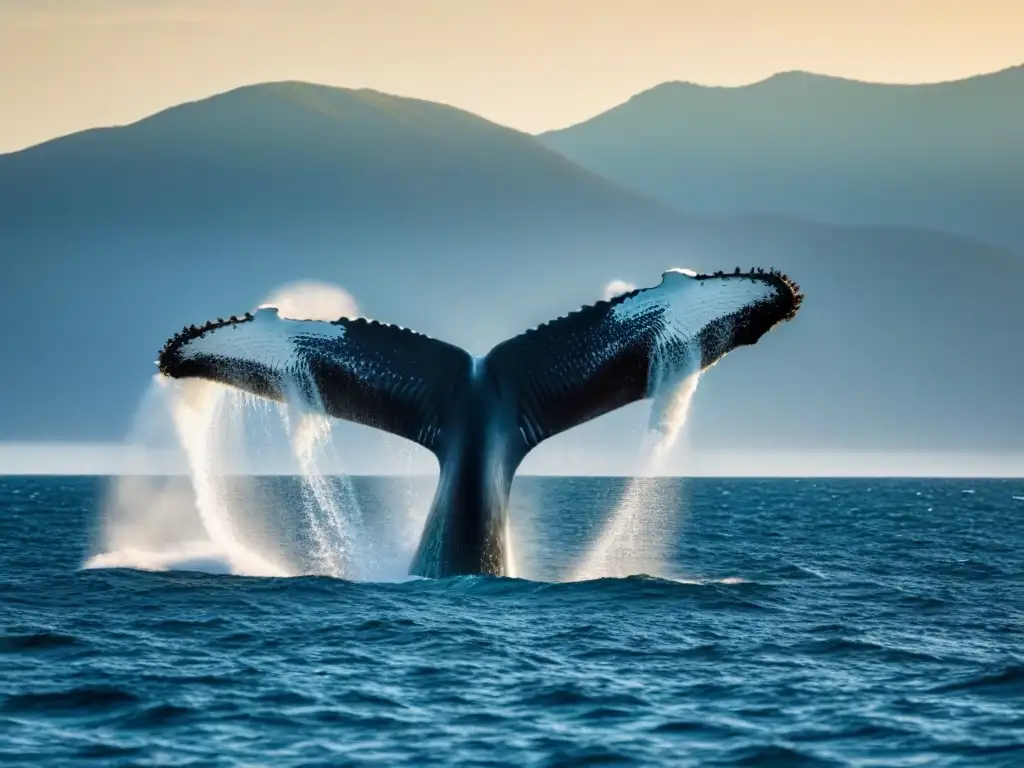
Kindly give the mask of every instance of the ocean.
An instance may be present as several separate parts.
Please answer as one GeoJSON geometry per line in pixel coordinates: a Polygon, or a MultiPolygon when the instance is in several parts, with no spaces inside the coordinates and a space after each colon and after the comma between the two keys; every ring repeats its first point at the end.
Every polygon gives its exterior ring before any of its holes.
{"type": "MultiPolygon", "coordinates": [[[[516,557],[523,578],[464,577],[445,580],[353,581],[332,577],[256,578],[216,572],[81,568],[95,548],[98,520],[111,482],[102,478],[0,478],[0,765],[103,766],[583,765],[1020,766],[1024,757],[1024,481],[926,480],[516,478],[512,491],[516,557]],[[632,532],[638,562],[656,574],[568,581],[611,514],[631,494],[660,511],[632,532]]],[[[396,479],[355,479],[365,517],[377,515],[374,499],[396,479]]],[[[414,492],[429,502],[429,482],[414,492]]]]}

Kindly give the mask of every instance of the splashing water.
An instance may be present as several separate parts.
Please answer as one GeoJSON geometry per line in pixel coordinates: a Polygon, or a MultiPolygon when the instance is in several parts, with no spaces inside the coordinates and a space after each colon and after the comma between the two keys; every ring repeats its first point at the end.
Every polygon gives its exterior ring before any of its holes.
{"type": "MultiPolygon", "coordinates": [[[[328,446],[333,444],[330,418],[324,414],[319,402],[309,407],[297,394],[297,390],[293,389],[282,415],[291,440],[291,448],[299,467],[303,513],[314,543],[313,560],[316,572],[337,577],[356,578],[360,577],[357,559],[359,540],[362,527],[362,513],[350,479],[346,476],[329,477],[321,469],[320,462],[328,446]]],[[[308,387],[308,391],[316,392],[315,387],[308,387]]]]}
{"type": "Polygon", "coordinates": [[[654,440],[644,455],[648,457],[645,463],[645,471],[650,474],[660,472],[671,450],[676,443],[685,425],[693,399],[702,373],[698,366],[691,363],[684,373],[673,378],[668,378],[659,386],[653,402],[649,422],[649,434],[654,436],[654,440]]]}
{"type": "Polygon", "coordinates": [[[103,512],[99,545],[85,567],[128,567],[152,570],[187,569],[255,576],[323,575],[351,579],[394,580],[407,578],[408,565],[425,517],[413,498],[408,500],[392,526],[373,532],[364,527],[362,511],[350,477],[324,471],[341,465],[329,417],[295,396],[281,406],[217,384],[198,380],[176,381],[156,378],[140,409],[140,419],[150,422],[163,418],[170,421],[187,473],[185,477],[124,476],[113,480],[103,512]],[[278,468],[285,460],[295,473],[288,487],[298,491],[282,495],[253,477],[248,448],[270,447],[270,464],[278,468]]]}
{"type": "MultiPolygon", "coordinates": [[[[357,578],[357,540],[362,521],[362,514],[350,480],[347,476],[330,477],[323,472],[320,462],[333,439],[331,422],[316,394],[317,390],[308,379],[308,373],[302,373],[302,381],[294,381],[288,392],[288,400],[281,412],[282,424],[289,437],[292,454],[298,464],[303,517],[313,540],[312,567],[314,572],[337,577],[357,578]],[[309,403],[299,394],[302,390],[313,393],[315,400],[309,403]]],[[[288,284],[273,291],[266,302],[278,308],[281,317],[297,319],[332,320],[341,316],[354,317],[358,315],[358,308],[353,297],[340,287],[324,283],[309,281],[288,284]]]]}
{"type": "Polygon", "coordinates": [[[223,454],[214,443],[217,417],[225,411],[229,413],[236,410],[227,390],[218,385],[198,380],[186,380],[173,384],[177,391],[171,411],[180,444],[184,448],[191,474],[197,509],[205,529],[212,542],[230,551],[237,546],[230,514],[223,502],[223,488],[218,486],[224,470],[218,464],[223,454]]]}
{"type": "Polygon", "coordinates": [[[622,577],[639,573],[662,576],[667,557],[664,549],[667,537],[658,532],[667,531],[682,512],[677,483],[659,484],[657,478],[684,428],[701,373],[698,366],[686,365],[683,374],[671,378],[663,377],[657,387],[644,446],[641,451],[642,463],[640,471],[629,482],[619,504],[609,518],[597,539],[571,576],[571,580],[585,580],[606,577],[622,577]]]}
{"type": "MultiPolygon", "coordinates": [[[[155,466],[151,475],[117,477],[113,482],[105,504],[98,552],[86,562],[85,567],[126,567],[154,570],[185,569],[262,576],[290,576],[294,570],[258,536],[260,508],[247,508],[243,500],[253,497],[250,478],[231,473],[232,446],[239,442],[239,415],[249,408],[246,396],[203,381],[171,382],[156,376],[140,407],[137,423],[169,422],[169,430],[183,457],[187,475],[162,475],[168,467],[155,466]]],[[[144,449],[153,447],[153,434],[135,434],[135,444],[144,449]]]]}
{"type": "MultiPolygon", "coordinates": [[[[327,457],[339,464],[330,421],[317,402],[307,403],[298,394],[300,382],[294,382],[287,403],[280,406],[219,384],[196,380],[170,380],[157,375],[139,407],[131,441],[152,455],[155,442],[172,442],[188,476],[124,476],[113,481],[103,511],[96,551],[84,567],[127,567],[157,570],[182,568],[257,576],[326,575],[353,579],[396,574],[393,565],[378,567],[383,542],[370,540],[364,528],[360,506],[349,476],[325,474],[321,462],[327,457]],[[298,472],[298,530],[274,536],[271,523],[284,515],[296,500],[281,500],[254,479],[247,450],[260,445],[270,448],[271,461],[279,466],[282,458],[298,472]],[[297,551],[284,552],[280,538],[288,538],[297,551]],[[152,424],[160,422],[164,433],[154,440],[152,424]],[[282,441],[288,448],[286,457],[280,456],[282,441]]],[[[279,290],[270,296],[285,316],[322,320],[355,315],[358,310],[350,295],[335,286],[318,283],[298,283],[279,290]]],[[[422,516],[406,515],[402,522],[414,525],[422,516]]],[[[400,572],[405,577],[408,562],[406,558],[400,572]]],[[[164,474],[167,468],[159,466],[154,474],[164,474]]]]}
{"type": "Polygon", "coordinates": [[[506,516],[504,533],[506,552],[506,571],[505,576],[511,578],[516,578],[521,576],[522,569],[516,556],[515,539],[509,518],[506,516]]]}

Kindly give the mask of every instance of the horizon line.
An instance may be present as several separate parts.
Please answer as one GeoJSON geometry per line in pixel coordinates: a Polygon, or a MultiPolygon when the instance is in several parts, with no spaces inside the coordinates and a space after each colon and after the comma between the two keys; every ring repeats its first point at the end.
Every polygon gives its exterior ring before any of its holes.
{"type": "MultiPolygon", "coordinates": [[[[852,479],[875,480],[1024,480],[1024,472],[1018,475],[950,474],[946,475],[934,474],[802,474],[657,474],[649,475],[564,473],[552,472],[517,472],[515,477],[570,479],[597,479],[633,480],[642,479],[749,480],[843,480],[852,479]]],[[[192,477],[188,472],[100,472],[95,473],[67,472],[7,472],[0,470],[0,478],[117,478],[121,477],[184,478],[192,477]]],[[[319,474],[324,477],[359,479],[434,479],[437,473],[423,473],[382,472],[376,473],[348,473],[331,471],[319,474]]],[[[259,473],[224,472],[217,475],[225,477],[260,478],[303,477],[302,473],[293,472],[259,473]]]]}
{"type": "MultiPolygon", "coordinates": [[[[515,477],[579,480],[790,480],[798,481],[867,480],[897,480],[952,481],[956,480],[1001,481],[1024,480],[1024,470],[1019,474],[909,474],[795,474],[655,474],[651,475],[558,473],[554,472],[518,472],[515,477]]],[[[103,472],[87,473],[71,471],[63,472],[9,472],[0,470],[0,480],[15,479],[75,478],[86,479],[146,478],[163,479],[187,479],[192,476],[186,472],[103,472]]],[[[320,473],[320,477],[358,479],[436,479],[438,474],[422,473],[383,472],[375,473],[349,473],[333,472],[320,473]]],[[[295,472],[259,473],[223,472],[217,476],[229,478],[297,478],[305,475],[295,472]]]]}
{"type": "MultiPolygon", "coordinates": [[[[655,476],[637,466],[638,455],[565,454],[557,458],[537,455],[527,459],[518,476],[620,478],[647,477],[672,478],[767,478],[966,479],[1024,479],[1024,452],[839,450],[701,449],[690,446],[672,457],[669,467],[655,476]]],[[[189,472],[182,453],[176,448],[155,449],[124,442],[30,442],[0,441],[0,477],[116,477],[120,476],[187,477],[189,472]]],[[[395,465],[386,455],[342,457],[321,467],[324,475],[342,477],[437,477],[437,470],[423,453],[413,464],[395,465]]],[[[221,473],[227,476],[290,477],[301,473],[288,456],[271,456],[253,461],[243,455],[231,460],[221,473]]]]}

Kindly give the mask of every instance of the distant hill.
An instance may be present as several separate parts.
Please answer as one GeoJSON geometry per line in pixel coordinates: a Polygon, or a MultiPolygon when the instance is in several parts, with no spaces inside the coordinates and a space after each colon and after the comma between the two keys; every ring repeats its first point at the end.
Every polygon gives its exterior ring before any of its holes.
{"type": "MultiPolygon", "coordinates": [[[[0,439],[115,439],[125,434],[162,342],[183,325],[247,310],[283,282],[311,278],[340,283],[353,293],[366,313],[484,352],[501,339],[599,298],[605,282],[617,278],[651,286],[670,265],[709,270],[768,265],[786,269],[805,287],[808,298],[797,321],[711,371],[699,393],[691,431],[696,447],[808,449],[1017,450],[1024,448],[1024,347],[1016,312],[1024,260],[971,239],[910,228],[852,228],[814,224],[779,216],[700,218],[685,214],[582,169],[533,138],[450,107],[375,93],[292,83],[248,87],[163,112],[129,126],[83,132],[0,158],[0,362],[0,439]]],[[[635,409],[570,432],[540,450],[556,459],[560,451],[630,452],[621,430],[642,427],[635,409]]]]}
{"type": "Polygon", "coordinates": [[[85,131],[2,156],[2,221],[44,226],[58,217],[62,227],[74,226],[85,232],[117,222],[121,226],[177,229],[184,217],[193,226],[251,226],[254,214],[290,222],[298,210],[310,221],[335,213],[362,217],[363,226],[404,224],[427,230],[447,227],[454,217],[465,227],[470,213],[483,227],[492,215],[504,216],[504,204],[516,203],[517,215],[561,219],[607,207],[616,216],[650,212],[650,204],[542,147],[534,138],[449,106],[367,90],[351,90],[291,81],[240,88],[211,98],[171,108],[129,126],[85,131]]]}
{"type": "Polygon", "coordinates": [[[773,212],[830,222],[864,225],[912,225],[967,234],[1024,254],[1024,66],[959,81],[920,85],[873,84],[798,72],[783,73],[745,87],[709,87],[677,82],[661,84],[584,123],[540,136],[543,142],[583,166],[694,213],[715,214],[773,212]]]}

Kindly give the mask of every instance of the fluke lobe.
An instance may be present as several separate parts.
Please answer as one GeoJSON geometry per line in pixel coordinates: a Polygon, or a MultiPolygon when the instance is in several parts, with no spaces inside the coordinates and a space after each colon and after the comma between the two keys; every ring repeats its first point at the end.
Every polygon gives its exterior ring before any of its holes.
{"type": "Polygon", "coordinates": [[[406,329],[361,318],[342,318],[334,322],[283,319],[273,307],[184,329],[168,341],[157,361],[161,372],[173,378],[207,378],[279,402],[295,396],[331,416],[378,428],[418,443],[434,453],[440,464],[439,483],[410,573],[427,577],[506,573],[507,506],[513,474],[528,452],[547,438],[637,400],[651,397],[690,373],[710,367],[735,348],[756,343],[768,330],[794,317],[802,301],[798,286],[778,271],[777,270],[700,274],[685,270],[667,270],[656,287],[635,290],[586,307],[499,344],[483,357],[406,329]]]}

